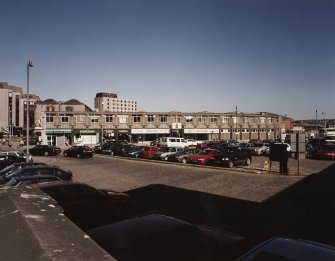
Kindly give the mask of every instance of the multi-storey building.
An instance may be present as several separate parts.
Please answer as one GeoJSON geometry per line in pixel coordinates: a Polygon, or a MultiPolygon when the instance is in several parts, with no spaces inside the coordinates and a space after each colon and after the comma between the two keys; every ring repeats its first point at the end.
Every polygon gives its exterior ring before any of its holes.
{"type": "Polygon", "coordinates": [[[137,102],[136,100],[126,99],[121,99],[117,97],[117,94],[101,92],[102,93],[97,93],[95,98],[94,101],[94,106],[96,111],[102,112],[106,111],[111,112],[136,112],[137,110],[137,102]]]}
{"type": "Polygon", "coordinates": [[[272,139],[279,138],[282,131],[282,116],[275,114],[266,112],[254,113],[215,113],[209,112],[187,113],[178,112],[174,111],[170,112],[144,112],[128,113],[124,112],[120,113],[106,112],[80,112],[48,111],[46,114],[46,128],[49,134],[53,136],[52,140],[56,141],[58,136],[64,136],[73,142],[80,142],[88,144],[95,144],[103,139],[127,140],[132,142],[149,141],[165,136],[174,136],[204,140],[214,140],[233,139],[241,141],[272,139]]]}
{"type": "MultiPolygon", "coordinates": [[[[65,102],[61,102],[50,99],[42,101],[35,95],[30,95],[29,99],[30,107],[30,126],[34,131],[36,135],[41,135],[44,129],[48,143],[57,144],[68,140],[73,143],[78,142],[93,145],[105,139],[126,140],[136,142],[150,141],[165,136],[174,136],[204,140],[216,140],[233,139],[241,141],[258,140],[267,140],[279,138],[281,133],[287,129],[293,120],[276,114],[265,112],[254,113],[232,112],[222,113],[206,112],[198,112],[194,113],[172,111],[168,112],[151,112],[137,111],[137,102],[134,100],[118,99],[116,94],[108,93],[97,93],[95,100],[95,108],[94,112],[82,102],[73,99],[65,102]]],[[[8,129],[10,124],[24,128],[26,124],[27,95],[22,94],[22,88],[10,86],[6,83],[0,83],[0,90],[1,109],[0,118],[1,128],[8,129]]]]}
{"type": "Polygon", "coordinates": [[[10,85],[6,82],[0,82],[0,102],[1,106],[0,115],[0,125],[2,134],[13,135],[20,135],[26,132],[27,120],[27,102],[29,101],[29,113],[30,131],[33,129],[35,105],[35,102],[40,99],[38,96],[31,94],[29,96],[29,100],[26,94],[23,94],[22,88],[16,86],[10,85]]]}

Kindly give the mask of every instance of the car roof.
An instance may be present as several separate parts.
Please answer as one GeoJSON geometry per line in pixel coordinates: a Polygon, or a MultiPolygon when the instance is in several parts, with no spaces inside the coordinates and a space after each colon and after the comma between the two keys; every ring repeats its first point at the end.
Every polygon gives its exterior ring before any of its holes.
{"type": "Polygon", "coordinates": [[[248,252],[238,260],[242,261],[255,260],[289,260],[304,261],[321,260],[326,261],[335,260],[335,247],[328,245],[322,244],[317,242],[299,239],[281,238],[273,238],[267,241],[256,247],[248,252]]]}
{"type": "Polygon", "coordinates": [[[62,180],[55,176],[49,175],[38,175],[34,176],[17,176],[10,179],[21,180],[29,180],[38,179],[49,178],[58,179],[59,181],[63,181],[62,180]]]}
{"type": "Polygon", "coordinates": [[[108,225],[92,229],[87,233],[91,236],[96,240],[102,242],[108,242],[108,245],[114,248],[122,249],[125,248],[130,247],[144,240],[157,238],[162,235],[179,231],[186,230],[195,230],[196,227],[186,222],[172,217],[156,214],[152,214],[144,216],[128,219],[123,221],[108,225]]]}
{"type": "Polygon", "coordinates": [[[45,183],[37,185],[37,187],[42,189],[42,188],[59,187],[64,187],[77,186],[79,185],[90,186],[85,183],[83,183],[75,181],[68,181],[60,180],[60,181],[49,183],[45,183]]]}

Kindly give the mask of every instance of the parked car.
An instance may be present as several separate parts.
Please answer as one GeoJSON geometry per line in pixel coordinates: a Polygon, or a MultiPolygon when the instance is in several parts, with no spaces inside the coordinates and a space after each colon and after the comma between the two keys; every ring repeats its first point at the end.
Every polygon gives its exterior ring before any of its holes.
{"type": "Polygon", "coordinates": [[[203,141],[192,139],[185,139],[186,143],[187,146],[191,147],[195,147],[201,144],[202,142],[203,144],[203,141]]]}
{"type": "Polygon", "coordinates": [[[225,166],[231,168],[235,166],[240,164],[249,165],[251,164],[251,157],[249,151],[245,148],[241,146],[227,146],[222,150],[214,155],[213,158],[208,160],[208,164],[211,165],[216,165],[225,166]]]}
{"type": "MultiPolygon", "coordinates": [[[[4,152],[0,152],[0,155],[15,155],[15,156],[24,158],[26,161],[27,157],[27,154],[25,152],[17,151],[6,151],[4,152]]],[[[33,162],[33,159],[31,154],[28,154],[28,160],[29,162],[33,162]]]]}
{"type": "Polygon", "coordinates": [[[162,146],[164,147],[159,147],[157,152],[153,153],[150,158],[150,159],[157,160],[162,160],[162,156],[160,155],[170,152],[171,149],[173,149],[168,147],[162,146]]]}
{"type": "Polygon", "coordinates": [[[177,153],[177,152],[181,152],[183,153],[185,152],[185,148],[177,147],[171,147],[173,148],[169,148],[169,151],[161,154],[160,156],[161,160],[163,160],[168,161],[170,156],[171,156],[177,153]]]}
{"type": "Polygon", "coordinates": [[[15,155],[9,155],[3,154],[5,155],[0,155],[0,170],[4,169],[6,167],[13,164],[14,163],[21,162],[25,162],[26,160],[25,158],[15,155]]]}
{"type": "Polygon", "coordinates": [[[51,145],[36,145],[36,146],[30,149],[29,148],[29,153],[34,156],[43,156],[58,155],[61,151],[62,150],[58,147],[51,145]]]}
{"type": "Polygon", "coordinates": [[[104,225],[127,218],[128,218],[131,213],[131,204],[129,195],[124,193],[107,190],[97,189],[87,184],[76,182],[51,182],[53,183],[38,184],[37,187],[56,200],[63,209],[66,216],[70,219],[78,226],[83,229],[90,229],[95,227],[104,225]]]}
{"type": "MultiPolygon", "coordinates": [[[[186,163],[190,162],[193,155],[200,152],[200,150],[198,149],[193,148],[189,148],[184,151],[186,152],[178,156],[176,156],[176,161],[178,161],[180,163],[186,163]]],[[[173,155],[171,158],[171,161],[173,161],[173,155]]]]}
{"type": "Polygon", "coordinates": [[[26,176],[20,177],[22,176],[16,177],[14,177],[7,181],[3,186],[4,188],[8,188],[22,186],[30,185],[39,184],[47,182],[62,181],[61,179],[55,176],[43,175],[39,175],[35,176],[26,176]]]}
{"type": "Polygon", "coordinates": [[[133,157],[138,158],[139,156],[139,154],[143,147],[141,146],[133,146],[135,147],[131,147],[133,148],[127,151],[127,156],[129,157],[133,157]]]}
{"type": "Polygon", "coordinates": [[[196,154],[194,154],[191,158],[189,162],[194,164],[198,164],[205,165],[207,164],[208,160],[212,159],[216,153],[220,152],[220,150],[218,149],[213,148],[210,148],[202,150],[196,154]]]}
{"type": "Polygon", "coordinates": [[[139,158],[149,159],[153,156],[152,155],[159,151],[159,147],[155,146],[145,146],[147,147],[143,147],[138,156],[139,156],[139,158]]]}
{"type": "Polygon", "coordinates": [[[35,162],[17,162],[19,163],[14,163],[6,167],[0,171],[0,176],[2,176],[6,174],[10,173],[22,168],[30,166],[41,165],[46,165],[45,163],[35,162]]]}
{"type": "Polygon", "coordinates": [[[10,180],[11,178],[16,177],[43,175],[48,175],[55,176],[63,180],[72,180],[73,176],[71,171],[69,171],[63,170],[58,167],[54,166],[42,165],[38,165],[40,166],[31,166],[20,169],[14,172],[9,173],[4,175],[5,176],[0,177],[0,184],[3,184],[10,180]]]}
{"type": "Polygon", "coordinates": [[[267,143],[257,143],[253,144],[247,144],[247,148],[252,155],[258,155],[258,156],[266,154],[269,149],[269,144],[267,143]]]}
{"type": "Polygon", "coordinates": [[[178,157],[182,156],[180,155],[184,155],[191,149],[187,148],[185,149],[179,150],[173,153],[171,153],[165,157],[165,160],[172,162],[178,162],[178,157]]]}
{"type": "Polygon", "coordinates": [[[279,238],[273,238],[257,246],[238,259],[240,261],[272,260],[283,260],[306,261],[315,261],[313,260],[331,261],[335,260],[335,247],[330,245],[323,244],[318,242],[299,239],[282,238],[278,237],[279,238]]]}
{"type": "Polygon", "coordinates": [[[72,147],[68,149],[63,151],[63,156],[66,157],[86,158],[92,158],[94,153],[93,149],[87,146],[83,145],[81,146],[72,146],[72,147]]]}
{"type": "Polygon", "coordinates": [[[128,156],[128,151],[130,151],[137,147],[131,144],[119,143],[118,145],[117,143],[112,145],[108,148],[103,150],[103,154],[105,154],[113,156],[128,156]]]}
{"type": "Polygon", "coordinates": [[[327,159],[334,160],[335,158],[335,144],[325,144],[320,148],[315,151],[314,157],[316,158],[323,159],[327,159]]]}
{"type": "Polygon", "coordinates": [[[86,233],[116,259],[123,261],[133,260],[160,261],[170,260],[179,261],[190,260],[194,261],[201,260],[226,260],[221,258],[225,252],[229,252],[230,248],[242,241],[244,238],[237,234],[211,227],[194,225],[185,221],[168,216],[156,214],[152,214],[129,219],[90,230],[86,233]]]}

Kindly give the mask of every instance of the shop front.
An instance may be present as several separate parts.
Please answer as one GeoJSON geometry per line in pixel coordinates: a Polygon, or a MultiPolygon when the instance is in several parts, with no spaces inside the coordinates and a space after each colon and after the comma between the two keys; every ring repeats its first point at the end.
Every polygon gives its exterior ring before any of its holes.
{"type": "Polygon", "coordinates": [[[43,144],[47,144],[57,146],[63,146],[67,144],[71,144],[72,142],[72,130],[70,129],[46,129],[46,140],[45,142],[41,136],[40,142],[43,144]]]}

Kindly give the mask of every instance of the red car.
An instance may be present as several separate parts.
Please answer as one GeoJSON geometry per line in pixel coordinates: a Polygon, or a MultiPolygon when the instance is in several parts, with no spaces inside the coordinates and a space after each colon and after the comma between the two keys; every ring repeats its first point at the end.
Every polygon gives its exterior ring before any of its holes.
{"type": "Polygon", "coordinates": [[[65,215],[70,219],[78,226],[84,230],[112,223],[129,217],[131,208],[130,200],[130,196],[124,193],[106,190],[98,189],[83,183],[75,182],[58,182],[54,182],[39,184],[35,186],[56,200],[63,210],[65,215]]]}
{"type": "Polygon", "coordinates": [[[213,149],[210,148],[202,150],[198,153],[193,155],[190,161],[190,163],[205,165],[206,165],[209,159],[213,159],[214,155],[221,151],[218,149],[213,149]]]}
{"type": "Polygon", "coordinates": [[[139,158],[150,159],[153,155],[159,151],[159,147],[157,146],[149,146],[145,147],[141,150],[139,154],[139,158]]]}
{"type": "Polygon", "coordinates": [[[323,145],[320,149],[316,150],[315,155],[315,157],[323,159],[335,159],[335,144],[325,144],[327,145],[323,145]]]}

